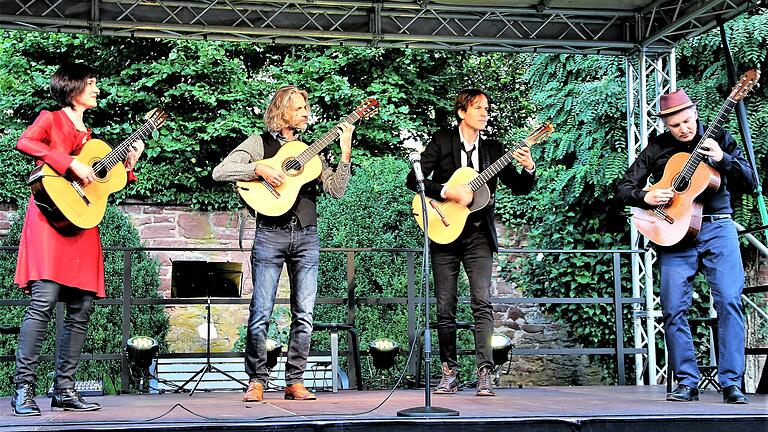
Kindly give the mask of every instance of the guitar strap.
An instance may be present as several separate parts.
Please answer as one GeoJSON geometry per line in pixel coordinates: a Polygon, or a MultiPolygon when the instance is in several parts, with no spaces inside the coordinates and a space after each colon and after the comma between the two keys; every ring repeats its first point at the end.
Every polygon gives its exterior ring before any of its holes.
{"type": "MultiPolygon", "coordinates": [[[[482,168],[481,172],[487,169],[490,165],[490,158],[488,150],[486,143],[481,143],[480,148],[480,152],[481,160],[480,164],[482,168]]],[[[490,197],[489,205],[493,205],[495,200],[495,194],[492,194],[490,197]]]]}
{"type": "Polygon", "coordinates": [[[243,240],[246,222],[248,215],[248,211],[245,209],[241,209],[240,214],[239,231],[238,244],[240,249],[244,251],[243,244],[243,240]]]}

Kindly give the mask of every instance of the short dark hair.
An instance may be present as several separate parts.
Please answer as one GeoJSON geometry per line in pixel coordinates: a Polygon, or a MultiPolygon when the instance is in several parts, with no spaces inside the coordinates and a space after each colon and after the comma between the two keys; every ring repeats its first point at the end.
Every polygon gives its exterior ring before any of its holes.
{"type": "Polygon", "coordinates": [[[485,96],[490,106],[490,98],[488,94],[482,90],[473,88],[461,90],[457,95],[454,104],[454,114],[460,124],[462,119],[458,116],[458,111],[462,110],[466,112],[473,101],[480,96],[485,96]]]}
{"type": "Polygon", "coordinates": [[[87,84],[88,79],[98,77],[98,71],[90,66],[83,63],[66,63],[61,65],[51,78],[50,87],[50,91],[51,95],[60,107],[73,107],[72,99],[83,92],[87,84]]]}

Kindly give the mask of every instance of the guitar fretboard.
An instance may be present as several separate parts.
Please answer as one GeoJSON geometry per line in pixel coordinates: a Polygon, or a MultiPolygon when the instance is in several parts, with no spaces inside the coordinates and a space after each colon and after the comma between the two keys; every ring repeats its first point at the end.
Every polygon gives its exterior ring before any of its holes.
{"type": "Polygon", "coordinates": [[[485,183],[496,175],[501,170],[509,164],[513,159],[513,153],[517,150],[528,145],[527,141],[523,140],[516,144],[513,148],[484,170],[474,179],[468,183],[469,186],[473,192],[481,188],[485,183]]]}
{"type": "Polygon", "coordinates": [[[342,122],[340,122],[297,156],[297,159],[302,166],[307,164],[312,158],[318,154],[328,145],[337,139],[339,135],[338,127],[341,123],[346,122],[350,124],[353,124],[361,118],[357,111],[354,111],[346,117],[342,122]]]}
{"type": "Polygon", "coordinates": [[[724,104],[721,109],[696,146],[674,183],[673,186],[676,189],[687,184],[690,180],[699,164],[706,156],[697,151],[702,148],[704,141],[710,138],[714,138],[720,130],[726,118],[737,102],[733,100],[729,97],[724,104]]]}
{"type": "Polygon", "coordinates": [[[131,149],[132,144],[139,139],[145,140],[156,128],[156,127],[150,119],[130,135],[130,136],[98,162],[94,165],[93,170],[96,172],[108,171],[118,163],[124,161],[131,149]]]}

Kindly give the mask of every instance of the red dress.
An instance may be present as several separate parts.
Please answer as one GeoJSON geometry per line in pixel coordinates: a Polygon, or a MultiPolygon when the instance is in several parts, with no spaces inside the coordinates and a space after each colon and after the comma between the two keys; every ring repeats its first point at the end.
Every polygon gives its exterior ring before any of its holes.
{"type": "MultiPolygon", "coordinates": [[[[98,227],[84,230],[72,236],[64,236],[53,228],[30,197],[20,240],[15,278],[14,282],[27,291],[29,283],[35,280],[49,280],[71,287],[93,292],[100,298],[105,297],[104,278],[104,261],[98,227]]],[[[63,110],[51,112],[43,110],[30,127],[25,130],[18,141],[16,148],[20,151],[35,158],[37,164],[46,163],[54,170],[62,174],[66,172],[75,155],[79,153],[85,141],[90,139],[91,131],[79,131],[63,110]]]]}

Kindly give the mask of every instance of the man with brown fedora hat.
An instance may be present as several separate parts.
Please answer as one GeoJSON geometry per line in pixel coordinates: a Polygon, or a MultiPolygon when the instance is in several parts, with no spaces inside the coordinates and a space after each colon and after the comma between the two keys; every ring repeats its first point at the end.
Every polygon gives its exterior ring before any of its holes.
{"type": "Polygon", "coordinates": [[[667,132],[650,137],[647,147],[643,149],[618,185],[618,197],[627,205],[648,209],[669,203],[675,195],[674,188],[646,190],[649,178],[654,182],[660,181],[669,158],[677,153],[697,151],[706,157],[703,161],[721,174],[721,186],[715,191],[707,190],[697,197],[703,205],[703,217],[700,231],[695,239],[667,247],[657,246],[661,283],[660,293],[669,364],[679,382],[676,389],[665,398],[670,401],[693,401],[699,398],[698,386],[700,379],[691,332],[686,315],[692,303],[692,281],[699,268],[707,279],[718,318],[719,343],[718,348],[718,381],[723,390],[723,400],[727,403],[744,404],[750,402],[740,389],[744,368],[744,349],[745,331],[741,305],[741,294],[744,284],[744,274],[736,228],[731,218],[730,191],[734,186],[747,190],[755,188],[755,180],[751,168],[731,135],[722,128],[713,139],[707,139],[696,149],[697,145],[705,133],[705,126],[699,121],[696,106],[682,88],[660,97],[660,110],[655,114],[663,120],[667,132]]]}
{"type": "Polygon", "coordinates": [[[697,104],[690,99],[683,89],[679,89],[676,91],[660,96],[660,110],[655,115],[663,118],[691,107],[695,107],[697,104]]]}

